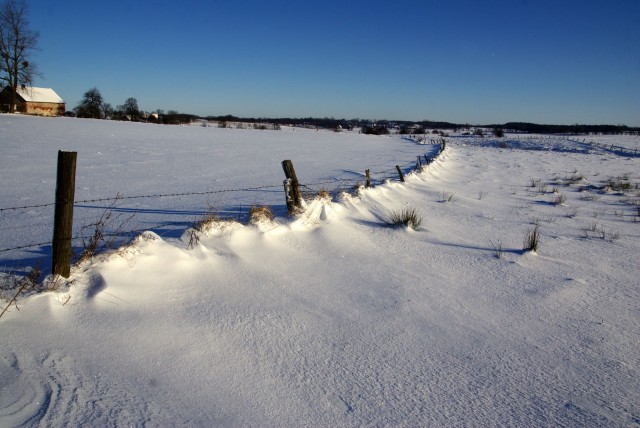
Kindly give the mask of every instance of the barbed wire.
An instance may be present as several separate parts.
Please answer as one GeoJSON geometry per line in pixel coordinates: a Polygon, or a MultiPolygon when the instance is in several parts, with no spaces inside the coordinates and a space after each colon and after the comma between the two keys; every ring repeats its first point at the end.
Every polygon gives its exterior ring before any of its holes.
{"type": "Polygon", "coordinates": [[[27,209],[40,208],[52,206],[56,205],[55,204],[55,202],[51,203],[41,204],[35,205],[31,205],[15,207],[0,208],[0,212],[4,211],[15,210],[27,209]]]}
{"type": "Polygon", "coordinates": [[[200,195],[205,195],[236,192],[261,190],[273,188],[278,188],[282,187],[282,183],[277,185],[269,185],[245,188],[214,190],[210,191],[190,192],[171,193],[163,194],[139,195],[134,195],[130,196],[120,195],[116,197],[108,197],[75,201],[74,204],[90,203],[112,201],[115,199],[122,200],[153,198],[176,197],[200,195]]]}
{"type": "Polygon", "coordinates": [[[19,246],[11,248],[4,249],[0,249],[0,253],[4,252],[15,251],[23,249],[38,247],[51,244],[51,241],[48,241],[48,242],[33,244],[19,246]]]}

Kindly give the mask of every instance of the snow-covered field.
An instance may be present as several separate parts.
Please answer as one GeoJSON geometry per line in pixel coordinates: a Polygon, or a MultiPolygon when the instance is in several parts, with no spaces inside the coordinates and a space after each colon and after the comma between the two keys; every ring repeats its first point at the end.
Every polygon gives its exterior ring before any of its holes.
{"type": "MultiPolygon", "coordinates": [[[[362,426],[640,426],[640,294],[639,290],[640,218],[640,158],[581,141],[640,149],[638,136],[550,138],[510,135],[502,141],[461,136],[447,137],[447,150],[432,164],[399,184],[393,171],[397,163],[408,171],[418,155],[435,153],[438,148],[401,139],[307,130],[259,131],[143,125],[73,119],[47,119],[0,115],[2,208],[47,204],[53,199],[57,149],[78,150],[77,200],[175,193],[208,193],[177,197],[119,199],[112,208],[131,230],[150,229],[128,246],[81,264],[58,290],[21,298],[0,321],[0,426],[362,426]],[[314,190],[354,186],[367,167],[376,173],[376,187],[330,199],[309,199],[306,211],[292,220],[285,216],[280,161],[292,158],[301,181],[314,190]],[[190,249],[188,226],[212,209],[227,215],[243,214],[254,204],[270,204],[278,217],[251,224],[219,221],[200,233],[200,240],[190,249]],[[415,207],[424,218],[419,228],[389,227],[384,221],[392,211],[415,207]],[[523,251],[523,237],[537,224],[541,240],[537,253],[523,251]],[[211,193],[223,189],[245,189],[274,185],[265,190],[211,193]]],[[[51,207],[0,211],[0,249],[48,241],[51,234],[51,207]]],[[[47,245],[0,253],[5,274],[49,259],[47,245]]],[[[77,206],[78,227],[95,222],[111,201],[77,206]]]]}

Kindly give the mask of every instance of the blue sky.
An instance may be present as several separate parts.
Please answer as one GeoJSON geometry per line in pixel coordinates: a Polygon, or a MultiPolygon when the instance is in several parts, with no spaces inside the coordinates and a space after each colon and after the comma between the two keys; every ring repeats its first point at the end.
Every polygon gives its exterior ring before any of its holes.
{"type": "Polygon", "coordinates": [[[522,121],[558,124],[623,124],[640,127],[640,0],[535,0],[309,1],[221,0],[213,1],[29,0],[31,28],[40,31],[40,49],[33,57],[44,75],[35,85],[54,88],[73,109],[87,89],[97,87],[111,105],[123,104],[126,98],[135,97],[143,110],[170,109],[201,115],[231,114],[246,117],[320,117],[421,120],[441,120],[464,123],[483,124],[522,121]]]}

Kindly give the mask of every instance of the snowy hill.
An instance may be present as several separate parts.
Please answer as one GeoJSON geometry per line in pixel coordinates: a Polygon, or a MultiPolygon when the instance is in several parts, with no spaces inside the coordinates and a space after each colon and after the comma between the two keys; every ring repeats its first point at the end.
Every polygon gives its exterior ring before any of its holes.
{"type": "MultiPolygon", "coordinates": [[[[458,135],[447,139],[447,149],[434,163],[398,182],[393,174],[395,164],[408,165],[436,148],[397,138],[296,130],[250,131],[155,126],[66,119],[47,119],[0,116],[3,153],[3,208],[37,204],[52,195],[51,170],[56,149],[69,148],[79,151],[78,199],[158,193],[219,189],[236,189],[283,182],[279,161],[292,158],[304,183],[359,181],[365,168],[381,172],[374,188],[333,198],[309,198],[305,212],[292,219],[285,217],[282,188],[254,196],[243,190],[213,204],[224,213],[257,204],[272,205],[277,217],[249,224],[230,221],[208,222],[194,244],[189,225],[207,213],[205,195],[118,202],[119,212],[136,211],[133,229],[149,227],[129,245],[79,264],[59,290],[22,298],[0,321],[0,426],[128,425],[170,426],[640,426],[640,292],[638,287],[640,242],[640,158],[565,138],[507,136],[507,143],[458,135]],[[404,208],[416,208],[424,221],[416,228],[388,226],[389,215],[404,208]],[[537,225],[541,237],[538,252],[523,251],[523,238],[537,225]]],[[[50,234],[46,207],[2,212],[2,249],[21,242],[38,242],[50,234]]],[[[6,270],[46,256],[46,246],[0,254],[6,270]]],[[[594,141],[637,149],[640,145],[637,137],[590,137],[594,141]]],[[[90,223],[108,204],[81,210],[80,221],[90,223]]]]}

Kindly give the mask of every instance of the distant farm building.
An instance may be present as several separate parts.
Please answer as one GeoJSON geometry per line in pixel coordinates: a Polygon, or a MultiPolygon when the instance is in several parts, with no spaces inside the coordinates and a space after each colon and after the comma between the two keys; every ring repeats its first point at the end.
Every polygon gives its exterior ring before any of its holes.
{"type": "MultiPolygon", "coordinates": [[[[65,112],[65,102],[52,88],[23,87],[25,88],[18,87],[16,101],[16,111],[25,114],[47,116],[62,116],[65,112]]],[[[8,85],[0,93],[0,111],[5,112],[10,111],[11,95],[11,90],[8,85]]]]}

